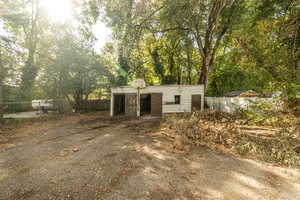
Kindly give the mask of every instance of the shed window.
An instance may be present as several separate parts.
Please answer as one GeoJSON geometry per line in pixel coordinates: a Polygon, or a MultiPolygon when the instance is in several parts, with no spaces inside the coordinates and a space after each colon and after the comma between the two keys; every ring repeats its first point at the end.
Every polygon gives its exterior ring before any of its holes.
{"type": "Polygon", "coordinates": [[[175,95],[175,104],[180,104],[181,102],[181,96],[179,95],[175,95]]]}

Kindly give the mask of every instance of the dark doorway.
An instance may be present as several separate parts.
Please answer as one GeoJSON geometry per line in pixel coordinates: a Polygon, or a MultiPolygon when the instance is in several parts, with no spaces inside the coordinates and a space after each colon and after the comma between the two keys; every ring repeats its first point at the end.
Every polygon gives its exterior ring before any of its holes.
{"type": "Polygon", "coordinates": [[[192,95],[192,111],[201,110],[201,100],[202,96],[200,95],[192,95]]]}
{"type": "Polygon", "coordinates": [[[149,94],[141,94],[140,99],[140,103],[141,115],[144,115],[151,114],[151,95],[149,94]]]}
{"type": "Polygon", "coordinates": [[[114,97],[114,113],[115,117],[117,115],[124,115],[125,113],[125,95],[123,94],[115,94],[114,97]]]}

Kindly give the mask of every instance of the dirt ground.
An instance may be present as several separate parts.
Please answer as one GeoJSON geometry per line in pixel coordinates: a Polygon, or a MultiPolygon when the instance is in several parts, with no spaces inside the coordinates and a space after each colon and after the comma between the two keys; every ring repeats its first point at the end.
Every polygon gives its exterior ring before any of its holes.
{"type": "Polygon", "coordinates": [[[265,163],[232,157],[214,152],[206,148],[190,147],[189,152],[177,152],[172,149],[172,140],[159,133],[159,119],[150,119],[138,121],[112,120],[100,114],[79,116],[72,116],[57,120],[28,124],[12,130],[0,136],[0,199],[114,199],[118,200],[133,199],[165,200],[172,199],[226,199],[230,200],[241,199],[279,199],[290,200],[300,199],[300,170],[276,167],[265,163]]]}

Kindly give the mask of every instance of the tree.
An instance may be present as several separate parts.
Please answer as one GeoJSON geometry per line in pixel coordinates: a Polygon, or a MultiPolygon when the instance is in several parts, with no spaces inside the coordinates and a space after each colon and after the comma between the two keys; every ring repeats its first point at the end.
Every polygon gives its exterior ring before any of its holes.
{"type": "Polygon", "coordinates": [[[22,54],[22,59],[19,65],[22,65],[20,87],[21,85],[21,92],[20,96],[24,99],[29,100],[31,99],[35,82],[38,72],[39,68],[37,64],[39,58],[38,54],[40,46],[39,45],[42,40],[47,40],[47,38],[42,36],[44,32],[48,31],[50,25],[44,10],[40,6],[40,0],[30,0],[26,1],[18,0],[8,0],[5,4],[6,10],[10,11],[12,10],[15,12],[4,12],[1,18],[5,19],[7,26],[7,30],[11,35],[17,42],[21,49],[22,54]]]}
{"type": "MultiPolygon", "coordinates": [[[[216,56],[226,34],[231,31],[237,19],[242,12],[243,4],[241,0],[219,0],[215,1],[205,0],[167,0],[137,1],[128,0],[118,4],[108,1],[102,1],[108,22],[108,24],[115,28],[116,39],[120,41],[120,48],[124,49],[128,48],[130,53],[135,49],[141,54],[140,59],[146,56],[144,50],[143,39],[147,38],[149,33],[153,36],[155,42],[161,42],[165,37],[170,41],[177,41],[174,43],[164,43],[162,48],[170,44],[174,50],[166,52],[168,59],[165,64],[161,59],[163,55],[159,55],[160,50],[154,45],[153,52],[148,47],[149,56],[152,56],[153,66],[156,72],[159,72],[158,76],[162,76],[161,71],[167,72],[166,66],[169,65],[169,70],[171,75],[164,74],[164,76],[175,77],[174,79],[179,84],[181,80],[183,68],[182,63],[186,54],[186,65],[188,82],[192,84],[192,66],[191,68],[194,47],[196,47],[201,60],[201,70],[198,78],[198,82],[207,86],[209,73],[213,70],[214,62],[216,56]],[[157,62],[161,60],[162,63],[157,62]]],[[[133,55],[129,53],[127,57],[133,55]]]]}
{"type": "MultiPolygon", "coordinates": [[[[125,85],[136,78],[144,78],[149,85],[158,84],[204,84],[209,94],[222,95],[229,90],[252,89],[262,92],[272,85],[299,85],[299,48],[300,44],[299,17],[299,5],[296,0],[251,0],[247,1],[237,0],[144,0],[137,1],[131,0],[118,1],[114,0],[96,0],[82,1],[76,0],[77,29],[70,31],[68,24],[56,25],[47,21],[39,5],[39,0],[17,1],[8,0],[4,10],[15,10],[15,15],[1,14],[0,18],[5,19],[6,31],[10,33],[13,41],[19,45],[21,54],[17,56],[15,60],[16,70],[9,69],[15,73],[15,77],[11,78],[18,89],[24,93],[27,100],[31,99],[37,94],[43,97],[41,86],[47,83],[51,87],[45,87],[46,94],[50,94],[54,98],[68,98],[77,110],[81,100],[87,98],[94,89],[102,88],[101,84],[95,84],[103,82],[109,85],[125,85]],[[97,55],[93,50],[95,38],[91,27],[99,20],[103,21],[113,29],[112,42],[106,45],[101,54],[97,55]]],[[[7,62],[15,53],[6,53],[2,48],[2,61],[8,66],[7,62]]]]}
{"type": "Polygon", "coordinates": [[[22,79],[21,88],[26,99],[31,99],[32,94],[32,90],[34,86],[36,75],[37,77],[38,70],[35,57],[36,57],[37,46],[39,41],[38,37],[40,28],[39,25],[40,13],[39,0],[33,0],[29,3],[31,3],[31,12],[28,17],[29,17],[27,23],[22,25],[25,36],[26,37],[25,42],[26,49],[28,50],[27,58],[25,62],[25,65],[22,71],[22,79]]]}
{"type": "Polygon", "coordinates": [[[57,43],[57,50],[53,62],[47,67],[43,73],[43,79],[45,89],[49,95],[49,98],[60,99],[67,99],[77,113],[81,108],[81,103],[83,100],[87,100],[90,94],[97,89],[102,88],[108,88],[110,85],[110,79],[111,75],[104,65],[100,57],[95,54],[83,41],[74,34],[70,33],[64,33],[64,35],[57,43]]]}
{"type": "Polygon", "coordinates": [[[5,80],[7,80],[8,76],[8,71],[13,71],[14,69],[14,65],[17,59],[16,58],[19,52],[18,51],[16,46],[12,40],[7,36],[3,35],[0,35],[0,124],[3,119],[5,100],[4,92],[5,80]]]}
{"type": "MultiPolygon", "coordinates": [[[[3,120],[4,108],[4,103],[3,98],[4,100],[3,94],[3,90],[4,86],[3,82],[4,78],[4,68],[2,58],[2,49],[1,44],[0,47],[0,124],[1,124],[3,120]]],[[[0,44],[3,43],[0,40],[0,44]]]]}
{"type": "Polygon", "coordinates": [[[215,1],[203,0],[187,0],[183,1],[177,0],[175,1],[165,0],[167,7],[161,17],[168,20],[167,27],[161,31],[167,31],[176,29],[187,32],[189,38],[191,38],[197,45],[198,52],[201,57],[201,72],[199,75],[198,83],[204,84],[207,89],[209,74],[213,69],[215,58],[226,33],[228,33],[232,28],[241,11],[242,5],[240,0],[219,0],[215,1]]]}
{"type": "Polygon", "coordinates": [[[7,77],[8,71],[13,71],[13,64],[11,63],[16,63],[18,59],[17,59],[19,52],[18,48],[19,48],[16,43],[11,37],[11,35],[4,29],[9,26],[8,23],[9,22],[16,20],[16,21],[20,20],[20,15],[15,13],[12,13],[6,12],[13,7],[16,7],[16,5],[17,4],[0,2],[0,123],[3,121],[5,93],[4,95],[4,84],[7,77]]]}
{"type": "Polygon", "coordinates": [[[299,2],[292,0],[285,1],[271,0],[272,1],[266,0],[262,1],[254,1],[247,14],[246,13],[247,18],[240,28],[241,32],[233,34],[233,40],[240,51],[243,55],[239,61],[243,61],[243,65],[254,68],[256,71],[260,71],[265,76],[265,86],[266,88],[272,85],[272,90],[281,90],[292,91],[294,97],[295,91],[289,89],[288,87],[294,88],[293,87],[300,84],[299,50],[300,40],[299,26],[300,22],[299,2]]]}

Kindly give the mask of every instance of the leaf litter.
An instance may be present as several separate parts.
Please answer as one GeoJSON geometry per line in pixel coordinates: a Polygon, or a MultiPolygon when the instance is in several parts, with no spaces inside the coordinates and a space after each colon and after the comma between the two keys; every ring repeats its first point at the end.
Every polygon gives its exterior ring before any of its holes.
{"type": "Polygon", "coordinates": [[[242,121],[236,116],[216,111],[209,110],[201,112],[194,112],[191,114],[174,114],[166,116],[161,124],[160,130],[162,134],[166,135],[174,140],[174,148],[182,150],[189,150],[183,146],[191,144],[199,146],[205,146],[217,151],[264,161],[284,166],[293,167],[300,165],[300,126],[293,124],[293,127],[283,127],[279,128],[269,127],[245,126],[242,121]]]}

